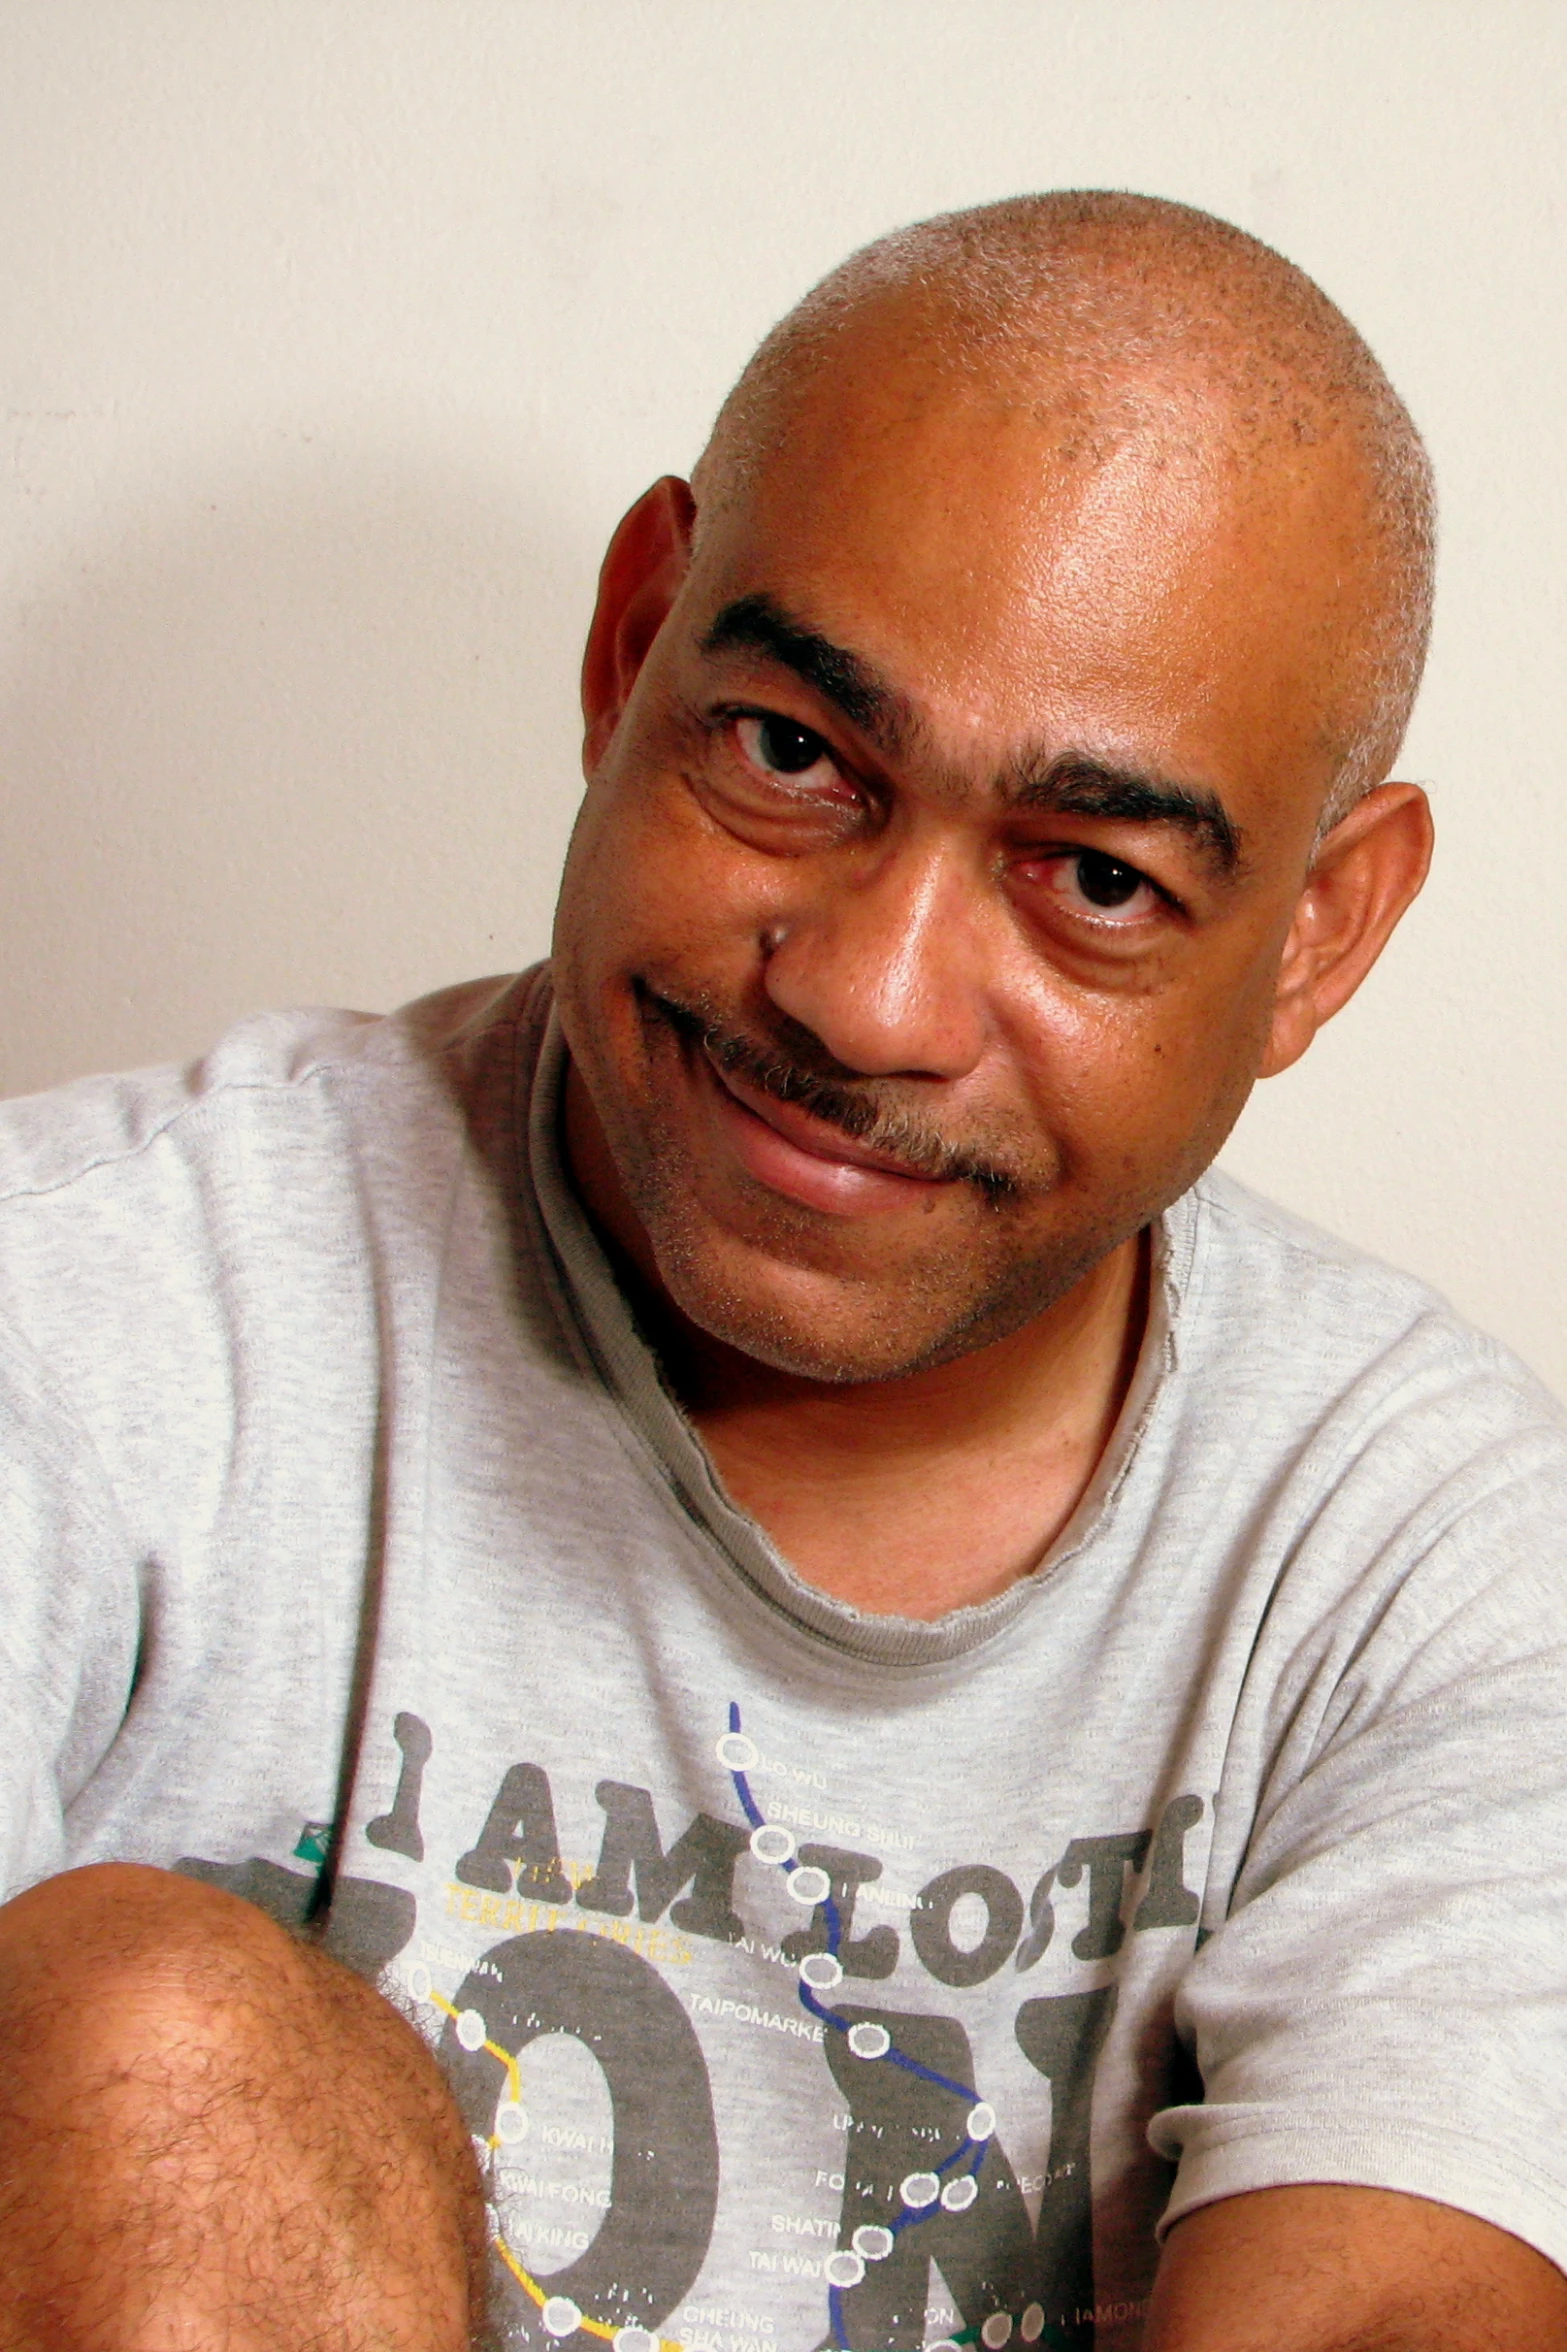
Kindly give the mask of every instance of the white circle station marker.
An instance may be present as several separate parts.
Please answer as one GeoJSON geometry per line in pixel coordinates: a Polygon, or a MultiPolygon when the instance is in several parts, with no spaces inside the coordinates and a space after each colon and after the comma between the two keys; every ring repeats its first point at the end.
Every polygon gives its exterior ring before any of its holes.
{"type": "Polygon", "coordinates": [[[869,2060],[884,2057],[891,2045],[890,2034],[884,2026],[870,2022],[861,2022],[850,2028],[847,2039],[849,2048],[856,2057],[869,2060]]]}
{"type": "Polygon", "coordinates": [[[991,2314],[983,2323],[980,2333],[981,2341],[987,2348],[987,2352],[1000,2352],[1000,2348],[1007,2344],[1012,2334],[1013,2318],[1011,2313],[1003,2311],[991,2314]]]}
{"type": "Polygon", "coordinates": [[[795,1901],[807,1907],[813,1907],[824,1901],[831,1892],[831,1881],[826,1871],[814,1866],[802,1866],[794,1869],[789,1875],[787,1882],[788,1892],[795,1901]]]}
{"type": "Polygon", "coordinates": [[[759,1751],[750,1739],[741,1733],[731,1732],[721,1736],[714,1745],[718,1761],[729,1771],[749,1772],[759,1763],[759,1751]]]}
{"type": "Polygon", "coordinates": [[[976,2201],[979,2186],[972,2176],[964,2175],[946,2183],[941,2192],[941,2204],[947,2210],[954,2213],[964,2211],[976,2201]]]}
{"type": "Polygon", "coordinates": [[[1043,2331],[1045,2320],[1044,2308],[1036,2301],[1029,2304],[1022,2313],[1019,2325],[1019,2336],[1025,2342],[1031,2344],[1037,2342],[1043,2331]]]}
{"type": "Polygon", "coordinates": [[[461,2047],[470,2052],[475,2052],[482,2048],[488,2038],[486,2021],[478,2009],[468,2008],[459,2013],[456,2026],[456,2035],[461,2047]]]}
{"type": "Polygon", "coordinates": [[[841,2250],[828,2257],[824,2265],[824,2275],[831,2286],[841,2289],[852,2288],[863,2279],[865,2272],[865,2261],[859,2254],[851,2251],[841,2250]]]}
{"type": "Polygon", "coordinates": [[[800,1964],[800,1979],[814,1991],[828,1991],[836,1988],[843,1980],[843,1968],[837,1958],[830,1953],[821,1952],[808,1955],[800,1964]]]}
{"type": "Polygon", "coordinates": [[[879,2225],[863,2225],[855,2230],[851,2242],[854,2250],[867,2262],[884,2260],[892,2253],[895,2242],[892,2230],[879,2225]]]}
{"type": "Polygon", "coordinates": [[[966,2121],[968,2136],[975,2141],[984,2141],[992,2137],[996,2128],[996,2117],[993,2107],[987,2102],[979,2102],[969,2111],[966,2121]]]}
{"type": "Polygon", "coordinates": [[[407,1977],[408,1990],[414,1999],[423,2002],[429,2001],[433,1988],[433,1981],[428,1966],[421,1962],[416,1962],[410,1967],[407,1977]]]}
{"type": "Polygon", "coordinates": [[[611,2340],[612,2352],[657,2352],[658,2338],[648,2330],[632,2324],[617,2329],[611,2340]]]}
{"type": "Polygon", "coordinates": [[[935,2173],[928,2171],[917,2171],[905,2176],[900,2185],[900,2196],[905,2206],[915,2210],[921,2210],[935,2204],[940,2194],[941,2183],[935,2173]]]}
{"type": "Polygon", "coordinates": [[[545,2301],[540,2314],[543,2326],[551,2336],[563,2338],[576,2332],[582,2322],[582,2314],[578,2305],[566,2296],[552,2296],[545,2301]]]}
{"type": "Polygon", "coordinates": [[[515,2145],[526,2139],[530,2128],[527,2112],[519,2102],[507,2100],[498,2107],[496,2115],[496,2137],[505,2145],[515,2145]]]}
{"type": "Polygon", "coordinates": [[[959,2346],[956,2340],[950,2337],[939,2340],[927,2348],[927,2352],[963,2352],[963,2348],[959,2346]]]}
{"type": "Polygon", "coordinates": [[[786,1864],[794,1856],[797,1842],[793,1833],[781,1824],[765,1823],[753,1830],[749,1843],[752,1855],[763,1863],[778,1865],[786,1864]]]}

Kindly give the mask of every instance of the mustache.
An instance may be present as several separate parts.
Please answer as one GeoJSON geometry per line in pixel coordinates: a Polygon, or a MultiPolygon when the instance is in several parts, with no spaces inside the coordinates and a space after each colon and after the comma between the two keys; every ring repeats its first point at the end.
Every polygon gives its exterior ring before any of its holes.
{"type": "Polygon", "coordinates": [[[935,1128],[872,1092],[883,1082],[865,1078],[832,1061],[803,1029],[799,1048],[779,1040],[763,1043],[730,1026],[709,1004],[680,1002],[642,984],[638,988],[646,1010],[652,1011],[685,1042],[700,1048],[725,1073],[737,1075],[779,1103],[798,1105],[854,1141],[901,1161],[911,1172],[934,1181],[972,1183],[994,1207],[1026,1189],[1020,1171],[949,1141],[935,1128]]]}

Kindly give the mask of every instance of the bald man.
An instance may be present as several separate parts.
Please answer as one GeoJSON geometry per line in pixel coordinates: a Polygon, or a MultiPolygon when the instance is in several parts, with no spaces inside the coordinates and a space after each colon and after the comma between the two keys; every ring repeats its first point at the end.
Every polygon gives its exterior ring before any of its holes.
{"type": "Polygon", "coordinates": [[[1567,1440],[1551,1400],[1433,1296],[1206,1172],[1256,1078],[1289,1066],[1361,981],[1425,875],[1430,819],[1416,787],[1389,781],[1425,647],[1433,543],[1428,469],[1411,422],[1355,331],[1295,269],[1232,228],[1167,203],[1078,194],[1021,200],[905,231],[846,264],[768,339],[726,407],[691,487],[666,479],[631,510],[608,552],[585,667],[587,785],[548,971],[457,990],[385,1021],[306,1014],[245,1024],[195,1070],[71,1088],[0,1121],[0,1500],[5,1516],[0,2347],[7,2351],[612,2345],[619,2351],[1538,2352],[1566,2344],[1567,1440]]]}

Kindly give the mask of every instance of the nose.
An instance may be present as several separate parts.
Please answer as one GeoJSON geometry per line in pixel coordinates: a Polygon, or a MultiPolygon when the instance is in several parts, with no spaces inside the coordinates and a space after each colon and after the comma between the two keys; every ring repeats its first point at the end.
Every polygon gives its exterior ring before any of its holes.
{"type": "Polygon", "coordinates": [[[896,847],[886,843],[868,867],[821,876],[773,922],[762,984],[775,1008],[810,1031],[838,1063],[863,1075],[957,1079],[975,1068],[985,1045],[982,925],[973,898],[974,886],[951,849],[935,843],[920,851],[906,841],[896,847]]]}

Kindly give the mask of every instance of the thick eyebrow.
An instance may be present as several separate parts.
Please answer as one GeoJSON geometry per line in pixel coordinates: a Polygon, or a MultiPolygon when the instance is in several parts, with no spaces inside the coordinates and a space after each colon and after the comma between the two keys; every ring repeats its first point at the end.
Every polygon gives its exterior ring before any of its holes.
{"type": "Polygon", "coordinates": [[[782,608],[766,593],[751,593],[723,606],[702,639],[702,650],[710,655],[734,648],[756,652],[793,673],[869,738],[890,749],[896,747],[911,731],[912,714],[906,701],[859,656],[839,645],[782,608]]]}
{"type": "Polygon", "coordinates": [[[1171,826],[1195,839],[1217,870],[1227,877],[1235,873],[1241,862],[1242,834],[1214,792],[1107,763],[1091,756],[1071,754],[1054,759],[1044,773],[1033,776],[1008,794],[1011,807],[1137,824],[1171,826]]]}

